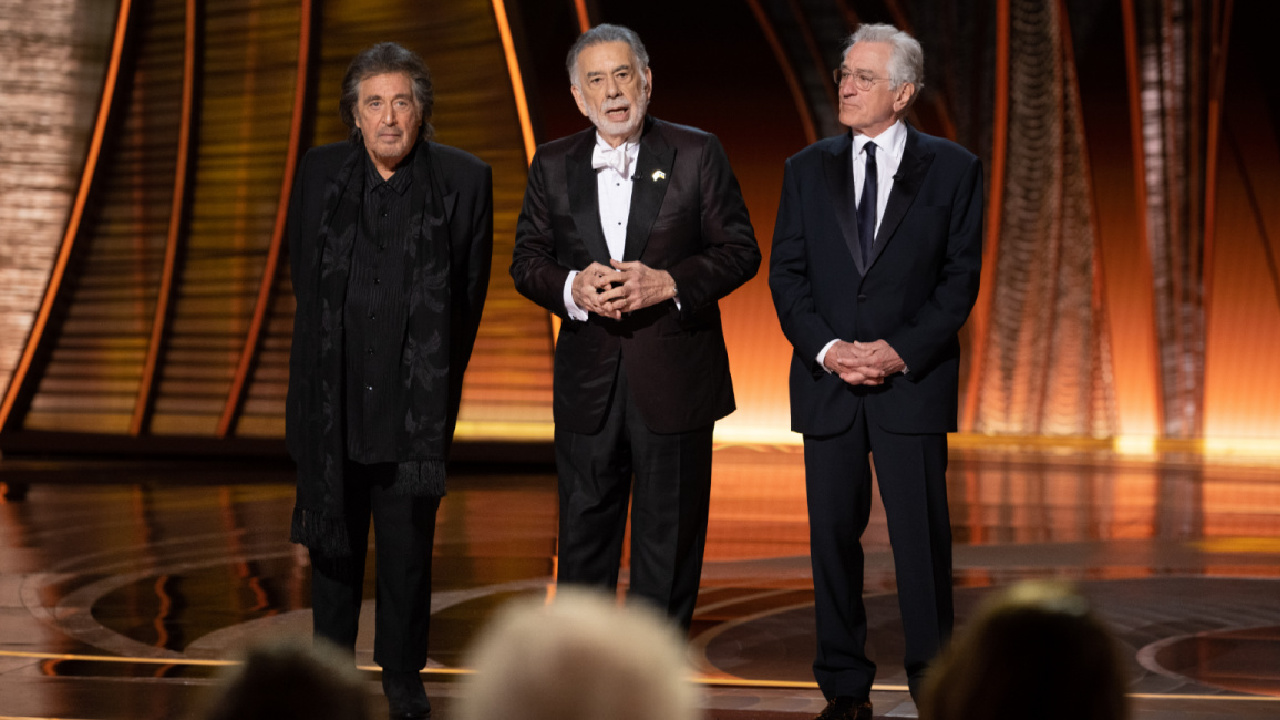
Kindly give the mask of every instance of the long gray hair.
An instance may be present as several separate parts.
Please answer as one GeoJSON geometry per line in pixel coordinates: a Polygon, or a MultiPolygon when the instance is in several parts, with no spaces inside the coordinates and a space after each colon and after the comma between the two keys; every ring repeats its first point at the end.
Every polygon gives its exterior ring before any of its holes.
{"type": "Polygon", "coordinates": [[[395,42],[383,42],[366,49],[357,55],[350,63],[343,78],[339,109],[341,118],[350,130],[349,140],[356,144],[364,144],[360,130],[355,124],[360,82],[374,76],[389,73],[402,73],[411,80],[415,101],[421,114],[420,139],[425,140],[432,138],[434,130],[430,123],[434,102],[433,86],[430,71],[420,56],[395,42]]]}

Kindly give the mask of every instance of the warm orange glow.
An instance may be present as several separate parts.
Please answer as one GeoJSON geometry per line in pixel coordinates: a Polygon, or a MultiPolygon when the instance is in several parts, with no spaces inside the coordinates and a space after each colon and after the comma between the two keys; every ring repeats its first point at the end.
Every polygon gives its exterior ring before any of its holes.
{"type": "Polygon", "coordinates": [[[1263,123],[1233,119],[1262,111],[1263,102],[1256,98],[1232,98],[1232,108],[1226,114],[1217,176],[1218,210],[1213,231],[1217,239],[1212,277],[1204,279],[1214,287],[1214,299],[1206,316],[1206,354],[1204,378],[1204,437],[1213,447],[1247,449],[1251,445],[1280,446],[1280,376],[1275,371],[1280,354],[1280,292],[1272,263],[1280,249],[1280,208],[1268,200],[1280,196],[1280,144],[1263,123]]]}
{"type": "Polygon", "coordinates": [[[106,70],[99,107],[77,193],[72,206],[67,226],[37,316],[33,322],[28,340],[14,372],[0,408],[0,428],[5,428],[24,384],[36,351],[47,327],[52,308],[60,290],[79,230],[99,158],[118,80],[121,58],[130,15],[131,0],[121,0],[111,51],[106,70]]]}
{"type": "Polygon", "coordinates": [[[515,102],[525,146],[527,160],[530,164],[536,151],[536,142],[532,128],[528,104],[518,58],[514,48],[514,44],[503,0],[491,0],[512,85],[515,102]]]}
{"type": "Polygon", "coordinates": [[[307,109],[308,63],[312,26],[312,0],[301,0],[294,104],[284,168],[277,204],[277,213],[256,300],[255,309],[223,412],[218,423],[216,435],[224,438],[228,436],[241,406],[249,373],[261,342],[263,330],[269,310],[283,245],[288,205],[300,151],[302,128],[307,109]]]}
{"type": "MultiPolygon", "coordinates": [[[[1149,368],[1143,374],[1149,374],[1153,385],[1151,429],[1134,427],[1135,423],[1126,424],[1123,403],[1121,407],[1121,432],[1144,434],[1161,432],[1163,425],[1163,399],[1159,390],[1160,382],[1159,359],[1156,349],[1153,274],[1148,242],[1149,234],[1146,211],[1148,200],[1146,188],[1146,161],[1143,148],[1143,132],[1141,102],[1142,83],[1141,79],[1135,10],[1133,0],[1124,0],[1122,6],[1125,40],[1125,56],[1133,164],[1134,202],[1138,249],[1137,264],[1130,270],[1133,274],[1128,284],[1144,288],[1145,305],[1125,305],[1130,311],[1143,310],[1143,330],[1150,348],[1144,359],[1149,368]]],[[[1128,369],[1120,363],[1119,352],[1121,343],[1117,342],[1117,363],[1116,372],[1117,400],[1122,402],[1126,392],[1141,386],[1136,382],[1132,385],[1123,382],[1122,372],[1128,369]]],[[[1120,299],[1112,294],[1112,301],[1120,299]]]]}
{"type": "Polygon", "coordinates": [[[575,6],[580,32],[586,32],[591,28],[591,24],[588,11],[586,5],[586,0],[575,0],[575,6]]]}
{"type": "Polygon", "coordinates": [[[976,417],[982,372],[983,347],[987,338],[987,327],[994,295],[996,265],[995,260],[998,256],[1000,221],[1002,209],[1009,115],[1008,91],[1009,87],[1009,39],[1010,17],[1008,0],[997,2],[995,80],[990,191],[986,213],[987,235],[983,251],[981,277],[978,297],[969,321],[972,325],[975,349],[970,354],[970,367],[960,426],[960,430],[969,431],[973,429],[976,417]]]}
{"type": "Polygon", "coordinates": [[[187,202],[192,129],[194,120],[195,69],[197,42],[197,13],[196,0],[187,0],[186,6],[182,104],[167,241],[149,344],[130,426],[130,433],[136,436],[142,433],[150,421],[152,398],[155,388],[158,363],[170,321],[169,310],[173,301],[178,249],[185,237],[185,224],[184,219],[187,202]]]}
{"type": "Polygon", "coordinates": [[[1233,3],[1229,0],[1222,5],[1214,3],[1211,30],[1214,34],[1210,62],[1210,81],[1208,93],[1206,126],[1205,181],[1203,265],[1203,290],[1206,325],[1211,314],[1213,293],[1214,256],[1218,194],[1217,181],[1220,152],[1222,112],[1226,86],[1227,53],[1233,3]]]}

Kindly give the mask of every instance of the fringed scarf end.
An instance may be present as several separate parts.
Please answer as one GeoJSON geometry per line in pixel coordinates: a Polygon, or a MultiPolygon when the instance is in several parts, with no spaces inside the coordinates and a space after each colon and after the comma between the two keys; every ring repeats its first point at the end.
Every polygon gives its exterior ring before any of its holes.
{"type": "Polygon", "coordinates": [[[351,554],[349,537],[345,521],[341,518],[336,518],[311,510],[295,507],[292,516],[290,534],[290,541],[302,545],[319,554],[329,557],[344,557],[351,554]]]}

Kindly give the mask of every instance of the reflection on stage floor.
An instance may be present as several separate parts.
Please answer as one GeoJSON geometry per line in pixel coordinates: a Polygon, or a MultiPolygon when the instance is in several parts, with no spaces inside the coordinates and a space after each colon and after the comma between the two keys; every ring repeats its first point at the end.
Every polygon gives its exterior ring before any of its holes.
{"type": "MultiPolygon", "coordinates": [[[[290,467],[278,461],[38,461],[0,460],[0,479],[10,491],[0,506],[0,718],[159,719],[185,717],[243,645],[276,634],[310,634],[307,555],[286,541],[293,492],[290,467]]],[[[953,450],[949,472],[958,621],[962,622],[989,591],[1022,578],[1050,577],[1074,580],[1128,650],[1135,718],[1260,718],[1280,716],[1280,462],[1211,461],[1198,456],[1131,457],[1079,448],[1008,449],[962,446],[953,450]]],[[[792,446],[717,447],[706,564],[691,640],[709,719],[791,720],[812,717],[823,705],[810,671],[814,639],[802,455],[792,446]]],[[[445,720],[466,645],[494,608],[513,596],[552,593],[555,561],[555,480],[551,468],[492,464],[455,467],[438,521],[430,665],[423,674],[445,720]]],[[[905,682],[892,562],[882,508],[877,506],[865,538],[870,651],[880,669],[873,697],[878,717],[914,717],[905,682]]],[[[366,671],[371,698],[379,697],[370,633],[362,632],[356,660],[366,671]]],[[[371,622],[372,599],[361,621],[371,622]]]]}

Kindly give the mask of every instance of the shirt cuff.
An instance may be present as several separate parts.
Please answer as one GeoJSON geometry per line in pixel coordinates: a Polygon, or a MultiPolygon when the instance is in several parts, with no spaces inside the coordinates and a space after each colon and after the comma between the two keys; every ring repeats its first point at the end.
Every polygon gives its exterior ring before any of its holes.
{"type": "Polygon", "coordinates": [[[825,356],[830,349],[839,339],[838,338],[830,341],[821,349],[816,358],[818,365],[824,369],[828,373],[833,372],[824,365],[825,356]]]}
{"type": "Polygon", "coordinates": [[[588,313],[577,306],[572,297],[572,285],[579,272],[573,269],[569,273],[564,285],[563,296],[567,315],[571,319],[579,321],[586,321],[588,318],[588,313]]]}

